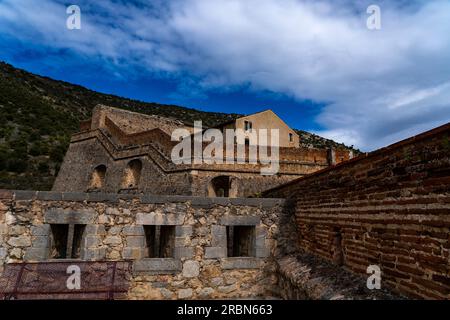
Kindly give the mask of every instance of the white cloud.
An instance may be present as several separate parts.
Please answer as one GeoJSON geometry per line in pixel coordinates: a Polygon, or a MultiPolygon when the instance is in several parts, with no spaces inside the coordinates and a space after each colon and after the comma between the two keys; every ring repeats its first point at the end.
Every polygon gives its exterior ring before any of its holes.
{"type": "Polygon", "coordinates": [[[204,90],[250,84],[254,90],[269,90],[296,98],[328,103],[316,120],[327,130],[317,133],[366,149],[380,147],[450,120],[450,1],[441,0],[400,2],[392,1],[378,1],[382,15],[382,28],[379,32],[366,29],[366,8],[372,1],[351,2],[346,0],[334,1],[283,0],[219,0],[213,1],[193,0],[165,2],[154,2],[152,6],[125,4],[102,0],[102,5],[80,4],[83,16],[83,29],[79,32],[64,30],[66,15],[62,2],[56,1],[7,0],[0,3],[0,32],[9,33],[25,41],[74,50],[80,54],[104,58],[117,64],[135,64],[156,72],[162,72],[174,75],[187,73],[192,74],[204,90]]]}

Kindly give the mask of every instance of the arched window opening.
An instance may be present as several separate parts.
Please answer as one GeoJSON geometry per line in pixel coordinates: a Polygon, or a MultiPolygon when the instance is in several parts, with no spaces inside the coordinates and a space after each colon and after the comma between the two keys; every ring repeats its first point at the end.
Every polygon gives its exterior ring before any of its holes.
{"type": "Polygon", "coordinates": [[[210,196],[213,197],[229,197],[230,193],[231,181],[229,176],[219,176],[214,178],[213,178],[210,183],[210,196]]]}
{"type": "Polygon", "coordinates": [[[137,188],[138,186],[141,174],[142,167],[142,163],[140,160],[136,159],[129,162],[125,170],[124,175],[122,182],[122,188],[124,189],[128,189],[137,188]]]}
{"type": "Polygon", "coordinates": [[[91,191],[99,190],[103,188],[105,184],[106,169],[106,165],[100,165],[96,167],[95,167],[92,173],[89,189],[91,191]]]}

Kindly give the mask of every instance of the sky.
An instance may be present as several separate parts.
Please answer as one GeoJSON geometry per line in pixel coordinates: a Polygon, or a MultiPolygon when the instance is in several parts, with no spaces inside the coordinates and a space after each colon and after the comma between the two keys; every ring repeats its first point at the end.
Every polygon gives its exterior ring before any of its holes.
{"type": "Polygon", "coordinates": [[[382,147],[450,121],[450,0],[333,0],[163,0],[143,1],[100,0],[96,1],[24,0],[0,0],[0,59],[31,72],[82,85],[94,90],[145,101],[180,105],[207,111],[248,114],[270,108],[292,127],[309,131],[369,151],[382,147]],[[78,5],[81,11],[81,29],[68,29],[66,23],[70,15],[66,12],[68,5],[78,5]],[[366,11],[370,4],[380,7],[380,29],[367,28],[367,20],[373,14],[366,11]]]}

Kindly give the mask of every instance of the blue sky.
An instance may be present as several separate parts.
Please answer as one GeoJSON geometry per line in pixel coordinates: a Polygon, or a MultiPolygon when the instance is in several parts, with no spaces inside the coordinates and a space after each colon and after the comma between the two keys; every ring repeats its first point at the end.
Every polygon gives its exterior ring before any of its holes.
{"type": "Polygon", "coordinates": [[[95,90],[150,102],[181,105],[207,111],[233,112],[246,114],[271,108],[293,127],[310,131],[367,150],[378,148],[450,121],[450,0],[413,1],[285,0],[242,0],[98,1],[20,0],[2,0],[0,4],[0,59],[32,72],[82,85],[95,90]],[[381,30],[369,30],[366,26],[367,6],[376,3],[381,9],[381,30]],[[81,8],[81,30],[66,29],[66,9],[72,3],[81,8]]]}

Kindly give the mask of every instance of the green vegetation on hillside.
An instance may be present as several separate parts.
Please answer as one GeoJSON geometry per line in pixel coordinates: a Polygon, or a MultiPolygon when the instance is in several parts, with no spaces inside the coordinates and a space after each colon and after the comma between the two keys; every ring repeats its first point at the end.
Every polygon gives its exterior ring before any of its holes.
{"type": "MultiPolygon", "coordinates": [[[[154,103],[147,103],[92,91],[80,86],[35,75],[16,68],[0,61],[0,120],[2,124],[0,128],[0,188],[19,189],[50,190],[68,146],[72,134],[78,131],[80,121],[87,119],[91,116],[92,109],[98,104],[102,104],[141,113],[157,115],[174,118],[190,124],[195,120],[202,119],[206,126],[213,126],[236,118],[240,115],[222,113],[204,112],[193,109],[172,105],[165,105],[154,103]]],[[[303,131],[298,131],[301,137],[303,147],[319,147],[328,146],[341,147],[345,146],[303,131]]]]}

